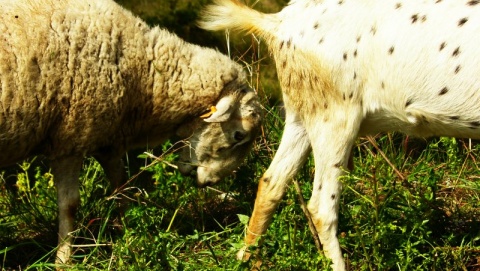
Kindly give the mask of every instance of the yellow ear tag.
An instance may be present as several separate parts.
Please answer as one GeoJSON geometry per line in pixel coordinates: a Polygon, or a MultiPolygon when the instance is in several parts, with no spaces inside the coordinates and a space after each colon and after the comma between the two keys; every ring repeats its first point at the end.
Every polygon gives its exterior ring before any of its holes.
{"type": "Polygon", "coordinates": [[[216,107],[215,106],[211,106],[210,109],[210,111],[200,116],[200,118],[206,118],[210,117],[213,113],[217,111],[216,107]]]}

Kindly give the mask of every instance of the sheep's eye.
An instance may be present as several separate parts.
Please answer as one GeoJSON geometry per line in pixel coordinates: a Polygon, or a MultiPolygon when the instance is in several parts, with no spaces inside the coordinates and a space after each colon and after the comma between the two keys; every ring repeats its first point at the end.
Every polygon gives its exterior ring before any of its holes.
{"type": "Polygon", "coordinates": [[[237,130],[234,134],[234,139],[238,141],[239,141],[243,140],[246,136],[246,134],[238,131],[237,130]]]}
{"type": "Polygon", "coordinates": [[[248,92],[249,88],[245,86],[241,88],[240,91],[243,95],[244,94],[248,92]]]}

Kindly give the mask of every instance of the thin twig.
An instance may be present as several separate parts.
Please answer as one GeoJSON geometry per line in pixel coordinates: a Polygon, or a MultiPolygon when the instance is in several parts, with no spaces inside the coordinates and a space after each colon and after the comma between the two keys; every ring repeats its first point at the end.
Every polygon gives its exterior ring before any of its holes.
{"type": "Polygon", "coordinates": [[[297,192],[301,207],[307,219],[308,224],[314,240],[316,246],[319,252],[323,251],[322,250],[321,242],[320,242],[317,231],[314,224],[302,194],[301,191],[300,186],[297,180],[294,180],[294,185],[297,192]]]}
{"type": "Polygon", "coordinates": [[[86,248],[93,247],[108,246],[112,246],[112,244],[75,244],[70,246],[73,248],[86,248]]]}
{"type": "Polygon", "coordinates": [[[375,139],[373,137],[369,136],[366,136],[367,139],[381,156],[382,156],[389,165],[399,177],[403,182],[406,178],[403,175],[391,162],[385,154],[379,147],[376,143],[375,139]]]}

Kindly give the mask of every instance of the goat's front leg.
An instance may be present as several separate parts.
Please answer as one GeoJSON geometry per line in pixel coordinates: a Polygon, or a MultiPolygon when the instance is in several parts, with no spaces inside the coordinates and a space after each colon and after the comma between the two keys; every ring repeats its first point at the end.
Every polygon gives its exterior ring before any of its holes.
{"type": "Polygon", "coordinates": [[[265,233],[275,210],[284,195],[290,179],[295,175],[305,162],[310,152],[310,144],[305,129],[299,120],[294,115],[287,115],[286,124],[280,145],[269,167],[259,182],[253,213],[250,219],[245,239],[245,247],[237,253],[237,258],[247,260],[251,254],[247,252],[248,246],[254,245],[260,241],[260,237],[265,233]]]}
{"type": "Polygon", "coordinates": [[[313,187],[312,195],[308,205],[309,212],[310,212],[324,250],[325,255],[333,261],[332,267],[334,271],[341,271],[345,270],[345,263],[342,254],[337,236],[338,222],[338,208],[341,190],[341,183],[339,179],[344,173],[347,168],[351,151],[358,132],[359,126],[361,122],[359,110],[357,111],[353,108],[335,111],[335,116],[331,116],[329,122],[321,122],[309,123],[307,127],[313,151],[315,163],[315,176],[313,187]]]}
{"type": "Polygon", "coordinates": [[[58,199],[57,198],[59,213],[58,211],[59,231],[58,244],[56,262],[58,264],[67,264],[71,255],[72,236],[70,234],[74,229],[74,218],[80,203],[79,186],[79,177],[83,159],[82,157],[71,157],[62,159],[54,160],[51,165],[54,176],[58,199]]]}

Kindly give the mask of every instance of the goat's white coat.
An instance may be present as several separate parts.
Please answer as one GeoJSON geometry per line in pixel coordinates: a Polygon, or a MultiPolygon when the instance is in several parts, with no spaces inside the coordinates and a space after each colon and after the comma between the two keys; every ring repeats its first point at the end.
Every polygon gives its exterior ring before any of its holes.
{"type": "MultiPolygon", "coordinates": [[[[261,14],[233,0],[217,0],[216,4],[207,8],[200,23],[203,28],[217,30],[233,28],[250,31],[264,38],[275,59],[284,97],[287,119],[281,144],[271,164],[260,181],[258,193],[246,238],[246,245],[254,244],[265,231],[290,179],[302,165],[311,147],[315,161],[314,189],[308,206],[327,255],[333,260],[333,270],[344,270],[345,266],[337,238],[338,202],[341,185],[338,179],[342,174],[357,135],[366,135],[386,131],[398,131],[417,136],[446,136],[480,138],[480,49],[477,38],[480,33],[480,1],[438,0],[293,0],[277,14],[261,14]]],[[[244,248],[238,255],[243,258],[244,248]]]]}

